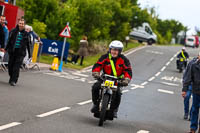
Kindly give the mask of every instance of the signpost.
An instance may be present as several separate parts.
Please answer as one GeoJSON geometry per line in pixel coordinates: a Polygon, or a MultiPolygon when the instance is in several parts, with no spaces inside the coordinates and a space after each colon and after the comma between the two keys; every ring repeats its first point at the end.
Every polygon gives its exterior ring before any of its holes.
{"type": "Polygon", "coordinates": [[[66,38],[71,38],[71,36],[69,28],[69,22],[68,22],[64,29],[62,31],[59,35],[59,36],[64,37],[63,47],[61,57],[60,61],[61,60],[58,70],[58,71],[62,72],[63,61],[63,57],[65,49],[66,42],[66,38]]]}

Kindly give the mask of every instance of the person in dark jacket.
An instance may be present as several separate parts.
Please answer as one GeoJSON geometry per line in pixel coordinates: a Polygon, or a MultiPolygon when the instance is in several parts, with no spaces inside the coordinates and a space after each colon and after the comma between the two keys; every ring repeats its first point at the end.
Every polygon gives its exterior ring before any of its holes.
{"type": "Polygon", "coordinates": [[[4,51],[5,43],[5,35],[3,27],[3,23],[5,23],[5,16],[2,16],[1,14],[0,19],[0,51],[4,51]]]}
{"type": "MultiPolygon", "coordinates": [[[[132,69],[129,60],[122,54],[121,53],[123,49],[123,44],[119,41],[112,41],[109,46],[109,52],[106,54],[101,56],[99,60],[94,65],[92,69],[92,75],[95,79],[99,79],[100,75],[100,72],[103,71],[103,73],[109,75],[117,77],[119,77],[123,76],[123,80],[124,79],[121,84],[123,84],[123,86],[127,86],[130,81],[132,77],[132,69]],[[111,62],[113,62],[114,65],[113,66],[111,62]]],[[[99,91],[101,88],[101,81],[97,81],[92,87],[92,96],[93,106],[91,110],[92,113],[94,113],[98,111],[99,110],[98,106],[99,102],[98,100],[99,96],[99,91]]],[[[119,107],[121,99],[121,91],[120,88],[116,94],[116,97],[113,109],[114,111],[114,116],[116,119],[117,115],[118,107],[119,107]]]]}
{"type": "Polygon", "coordinates": [[[80,39],[80,47],[78,51],[79,58],[80,56],[81,58],[80,65],[84,64],[83,63],[84,57],[88,55],[88,49],[87,51],[88,43],[86,35],[85,37],[84,35],[81,41],[80,39]]]}
{"type": "Polygon", "coordinates": [[[29,54],[29,58],[31,58],[30,49],[30,38],[29,34],[25,31],[25,21],[22,17],[19,21],[18,25],[12,30],[11,31],[9,35],[8,43],[5,50],[8,52],[9,56],[8,68],[9,76],[10,76],[9,83],[11,86],[15,86],[18,80],[20,69],[21,66],[23,62],[23,60],[26,55],[26,49],[27,49],[29,54]]]}
{"type": "MultiPolygon", "coordinates": [[[[195,133],[198,128],[198,120],[200,104],[200,53],[199,53],[197,58],[194,58],[188,65],[183,77],[183,83],[182,96],[185,98],[190,85],[192,85],[193,103],[192,105],[191,116],[190,133],[195,133]]],[[[200,128],[198,132],[200,133],[200,128]]]]}
{"type": "MultiPolygon", "coordinates": [[[[187,120],[188,120],[188,116],[190,116],[189,119],[191,118],[191,112],[192,106],[190,110],[189,108],[190,106],[189,102],[190,104],[190,100],[192,93],[192,85],[190,85],[188,90],[187,91],[186,96],[184,98],[184,119],[187,120]]],[[[194,59],[189,62],[183,75],[183,79],[187,78],[188,71],[191,69],[191,65],[196,62],[198,58],[196,56],[194,59]]]]}

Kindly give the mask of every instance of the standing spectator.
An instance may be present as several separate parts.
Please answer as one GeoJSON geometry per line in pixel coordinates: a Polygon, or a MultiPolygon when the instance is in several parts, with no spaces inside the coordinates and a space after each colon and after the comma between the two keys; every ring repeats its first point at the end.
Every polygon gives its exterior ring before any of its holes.
{"type": "MultiPolygon", "coordinates": [[[[6,20],[4,24],[3,22],[3,28],[5,36],[5,46],[4,47],[8,46],[7,45],[9,35],[9,31],[7,26],[7,22],[6,20]]],[[[7,52],[6,52],[3,59],[4,62],[8,62],[9,58],[9,56],[7,52]]],[[[7,67],[7,64],[6,65],[7,67]]]]}
{"type": "Polygon", "coordinates": [[[80,39],[80,47],[78,51],[78,54],[81,58],[80,65],[82,65],[83,64],[84,56],[87,56],[88,54],[88,49],[87,51],[88,43],[86,35],[85,37],[84,35],[81,41],[80,39]]]}
{"type": "Polygon", "coordinates": [[[9,55],[8,69],[9,75],[10,76],[9,83],[11,86],[15,86],[18,80],[19,76],[20,68],[23,62],[23,60],[26,55],[26,49],[28,49],[29,57],[30,58],[31,58],[30,49],[30,38],[29,34],[25,31],[25,21],[22,17],[19,21],[18,25],[12,31],[11,29],[10,35],[8,41],[8,43],[5,50],[8,51],[9,55]]]}
{"type": "MultiPolygon", "coordinates": [[[[199,53],[197,58],[194,58],[188,65],[184,74],[183,79],[183,83],[182,96],[185,98],[187,94],[188,89],[189,91],[189,86],[192,84],[193,103],[192,105],[191,116],[190,132],[188,133],[195,133],[198,128],[198,126],[200,123],[198,122],[200,103],[200,70],[200,53],[199,53]]],[[[199,133],[200,133],[200,127],[198,132],[199,133]]]]}
{"type": "Polygon", "coordinates": [[[1,14],[0,19],[0,51],[4,51],[5,43],[5,36],[3,28],[3,23],[5,23],[5,16],[2,16],[1,14]]]}
{"type": "Polygon", "coordinates": [[[25,24],[25,29],[29,34],[31,37],[31,41],[33,45],[35,44],[35,40],[38,40],[40,43],[40,37],[37,35],[38,34],[34,32],[32,26],[26,25],[25,24]]]}
{"type": "Polygon", "coordinates": [[[7,25],[7,21],[6,21],[2,24],[3,26],[3,28],[5,36],[5,44],[4,42],[5,46],[3,47],[6,47],[8,39],[9,33],[9,31],[7,25]]]}

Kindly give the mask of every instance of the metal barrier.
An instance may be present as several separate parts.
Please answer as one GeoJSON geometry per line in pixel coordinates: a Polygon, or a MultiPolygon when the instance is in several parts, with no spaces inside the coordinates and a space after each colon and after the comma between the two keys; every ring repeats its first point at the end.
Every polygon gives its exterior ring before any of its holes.
{"type": "Polygon", "coordinates": [[[6,70],[7,72],[7,68],[6,65],[8,65],[8,62],[4,62],[3,60],[4,58],[4,54],[5,56],[4,52],[1,52],[0,50],[0,66],[1,70],[5,72],[6,70]]]}
{"type": "Polygon", "coordinates": [[[24,62],[25,66],[23,66],[23,69],[28,69],[29,70],[30,69],[34,69],[36,67],[39,71],[40,69],[40,68],[38,64],[40,61],[40,56],[42,52],[42,46],[43,48],[42,42],[35,42],[34,47],[33,45],[32,59],[29,59],[24,62]],[[29,69],[29,64],[30,65],[33,64],[30,68],[29,69]]]}

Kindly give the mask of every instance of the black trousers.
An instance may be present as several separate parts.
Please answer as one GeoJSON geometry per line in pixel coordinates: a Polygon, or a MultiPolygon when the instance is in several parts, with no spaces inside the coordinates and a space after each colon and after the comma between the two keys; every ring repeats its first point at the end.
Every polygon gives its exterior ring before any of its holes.
{"type": "MultiPolygon", "coordinates": [[[[98,99],[99,101],[99,95],[101,87],[101,83],[102,82],[98,81],[97,82],[93,84],[92,89],[92,98],[93,104],[98,105],[99,103],[98,99]]],[[[122,94],[120,89],[117,89],[119,90],[115,92],[114,95],[115,95],[112,100],[111,109],[116,110],[117,111],[119,107],[121,100],[121,96],[122,94]]]]}
{"type": "Polygon", "coordinates": [[[81,56],[80,66],[81,65],[83,65],[84,56],[81,56]]]}
{"type": "Polygon", "coordinates": [[[13,53],[14,54],[9,55],[8,70],[8,71],[10,78],[9,82],[13,82],[17,83],[19,76],[21,66],[23,62],[24,57],[23,56],[19,56],[17,52],[19,51],[17,51],[13,53]]]}

